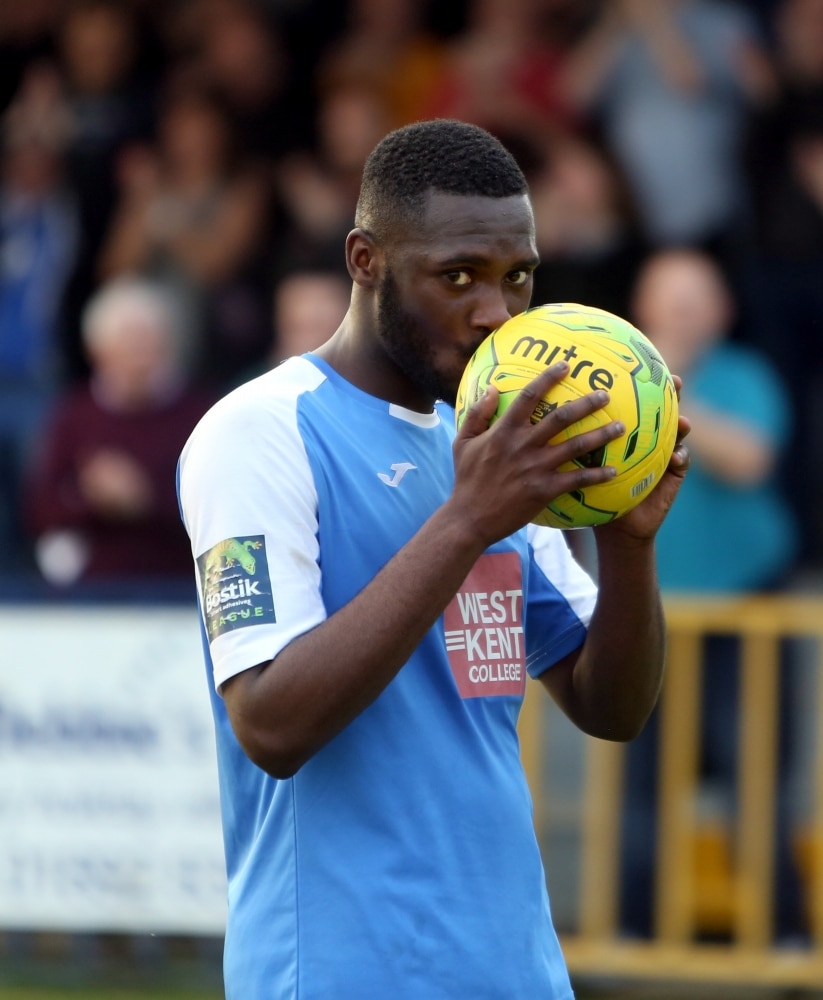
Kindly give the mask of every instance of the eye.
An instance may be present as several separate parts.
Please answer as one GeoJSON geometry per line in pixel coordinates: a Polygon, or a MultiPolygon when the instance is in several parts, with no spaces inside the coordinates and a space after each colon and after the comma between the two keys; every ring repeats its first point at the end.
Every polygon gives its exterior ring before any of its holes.
{"type": "Polygon", "coordinates": [[[531,278],[533,271],[526,269],[519,269],[511,272],[508,276],[509,283],[516,286],[525,286],[531,278]]]}
{"type": "Polygon", "coordinates": [[[455,286],[465,286],[471,284],[472,278],[468,271],[462,270],[458,270],[456,271],[451,271],[446,273],[445,277],[449,283],[455,286]]]}

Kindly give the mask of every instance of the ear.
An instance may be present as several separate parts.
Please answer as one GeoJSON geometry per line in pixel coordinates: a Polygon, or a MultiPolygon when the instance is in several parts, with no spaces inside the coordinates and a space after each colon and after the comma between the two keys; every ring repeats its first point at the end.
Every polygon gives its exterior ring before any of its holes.
{"type": "Polygon", "coordinates": [[[347,269],[353,281],[362,287],[373,287],[377,285],[383,264],[383,254],[371,235],[361,228],[356,228],[348,234],[345,247],[347,269]]]}

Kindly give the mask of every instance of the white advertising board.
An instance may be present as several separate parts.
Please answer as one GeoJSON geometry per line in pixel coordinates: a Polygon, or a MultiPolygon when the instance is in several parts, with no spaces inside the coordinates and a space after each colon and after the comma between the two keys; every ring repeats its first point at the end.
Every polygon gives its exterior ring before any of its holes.
{"type": "Polygon", "coordinates": [[[222,934],[225,924],[226,893],[213,730],[195,609],[146,606],[116,607],[0,605],[0,928],[147,933],[222,934]]]}

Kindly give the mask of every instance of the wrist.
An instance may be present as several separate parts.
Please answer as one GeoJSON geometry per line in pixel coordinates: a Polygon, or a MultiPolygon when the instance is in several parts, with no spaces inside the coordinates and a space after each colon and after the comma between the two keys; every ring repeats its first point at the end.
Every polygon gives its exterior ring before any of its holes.
{"type": "Polygon", "coordinates": [[[655,568],[655,537],[637,536],[629,533],[615,530],[604,530],[600,527],[593,532],[596,546],[597,560],[601,575],[612,565],[618,574],[627,575],[635,566],[645,572],[650,567],[655,568]]]}
{"type": "Polygon", "coordinates": [[[477,519],[469,515],[448,500],[434,514],[428,523],[440,536],[444,550],[453,554],[456,561],[466,560],[470,565],[497,539],[488,536],[477,519]]]}

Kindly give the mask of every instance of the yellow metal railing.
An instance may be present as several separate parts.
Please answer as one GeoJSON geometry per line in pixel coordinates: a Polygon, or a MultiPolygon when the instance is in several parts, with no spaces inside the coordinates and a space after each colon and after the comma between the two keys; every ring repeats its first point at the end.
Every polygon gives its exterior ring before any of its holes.
{"type": "MultiPolygon", "coordinates": [[[[814,660],[814,701],[804,708],[823,723],[823,598],[784,594],[772,597],[690,599],[671,597],[665,601],[669,635],[666,677],[660,703],[659,769],[654,932],[649,942],[621,940],[618,913],[620,890],[620,839],[625,747],[596,740],[585,740],[586,764],[579,813],[580,866],[576,929],[562,935],[566,958],[573,973],[637,976],[805,987],[823,985],[823,738],[817,738],[808,778],[809,817],[798,837],[806,847],[805,889],[810,946],[778,949],[773,942],[774,875],[780,647],[783,639],[806,639],[814,660]],[[700,944],[696,853],[700,830],[697,816],[703,638],[712,634],[736,634],[741,641],[738,795],[727,884],[728,944],[700,944]]],[[[535,793],[537,821],[552,810],[551,796],[543,802],[542,726],[546,716],[537,706],[538,696],[530,695],[522,724],[524,760],[535,793]]]]}

